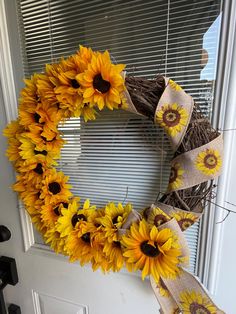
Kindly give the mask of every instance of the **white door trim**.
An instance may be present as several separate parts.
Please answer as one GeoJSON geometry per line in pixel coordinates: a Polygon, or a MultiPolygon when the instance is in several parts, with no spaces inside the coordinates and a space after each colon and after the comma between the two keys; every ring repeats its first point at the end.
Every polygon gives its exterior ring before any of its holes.
{"type": "MultiPolygon", "coordinates": [[[[224,1],[224,13],[222,22],[221,37],[221,45],[219,53],[218,66],[218,71],[216,85],[215,105],[216,105],[213,121],[215,126],[222,130],[234,129],[236,114],[236,108],[232,105],[235,103],[236,95],[236,91],[235,87],[236,83],[236,8],[236,1],[224,1]]],[[[209,244],[206,252],[206,256],[209,260],[208,266],[205,270],[204,277],[204,283],[208,288],[212,295],[216,295],[218,287],[220,284],[218,279],[222,260],[222,248],[224,237],[224,231],[225,223],[220,223],[228,212],[216,206],[211,206],[213,226],[211,235],[208,239],[209,244]]],[[[231,151],[234,139],[234,132],[223,132],[224,138],[224,171],[218,181],[217,196],[214,202],[220,206],[227,207],[225,200],[229,187],[228,183],[231,161],[231,151]]]]}
{"type": "Polygon", "coordinates": [[[4,101],[7,120],[9,122],[17,117],[17,100],[15,83],[14,79],[12,61],[10,49],[9,34],[7,23],[6,13],[5,2],[4,0],[0,0],[0,77],[2,88],[2,92],[4,101]]]}
{"type": "MultiPolygon", "coordinates": [[[[5,2],[4,0],[0,0],[0,82],[0,86],[3,98],[7,121],[8,123],[16,119],[18,115],[17,110],[17,85],[14,77],[13,66],[9,36],[10,34],[7,23],[7,18],[5,2]]],[[[23,236],[24,243],[24,247],[25,251],[34,245],[35,241],[34,239],[33,226],[28,215],[26,213],[22,205],[18,201],[18,207],[20,214],[21,224],[23,236]]],[[[15,29],[17,29],[17,24],[15,21],[15,29]]]]}

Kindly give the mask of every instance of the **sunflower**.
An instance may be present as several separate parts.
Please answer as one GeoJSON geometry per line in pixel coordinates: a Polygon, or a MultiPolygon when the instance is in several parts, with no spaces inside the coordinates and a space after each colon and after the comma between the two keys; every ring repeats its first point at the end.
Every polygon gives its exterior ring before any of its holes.
{"type": "Polygon", "coordinates": [[[128,263],[132,263],[134,270],[142,269],[142,280],[148,275],[152,275],[155,281],[159,283],[160,276],[170,278],[174,278],[179,273],[178,264],[180,260],[181,251],[176,237],[170,229],[166,228],[159,231],[156,226],[150,227],[145,220],[141,220],[139,224],[135,223],[133,224],[127,234],[123,236],[121,242],[124,247],[124,251],[123,255],[127,258],[128,263]]]}
{"type": "Polygon", "coordinates": [[[7,125],[7,126],[3,131],[3,135],[9,139],[16,138],[17,138],[17,136],[21,134],[24,130],[24,128],[19,124],[19,120],[14,120],[16,121],[13,121],[7,125]]]}
{"type": "Polygon", "coordinates": [[[220,155],[219,151],[212,149],[207,149],[205,150],[200,152],[197,157],[195,161],[195,165],[198,170],[199,170],[204,174],[209,176],[212,175],[216,174],[220,169],[222,165],[222,159],[220,155]]]}
{"type": "Polygon", "coordinates": [[[8,147],[6,151],[6,156],[8,157],[9,161],[13,162],[14,165],[17,171],[18,166],[23,162],[23,161],[22,157],[21,159],[20,150],[21,142],[16,138],[9,138],[8,143],[8,147]]]}
{"type": "Polygon", "coordinates": [[[96,244],[96,248],[94,249],[94,253],[93,257],[91,261],[93,271],[95,271],[100,268],[104,272],[102,273],[106,273],[111,269],[112,265],[108,260],[104,252],[103,251],[103,246],[100,244],[96,244]]]}
{"type": "MultiPolygon", "coordinates": [[[[61,119],[61,115],[56,105],[50,105],[47,101],[43,101],[38,104],[36,109],[36,113],[38,117],[38,120],[42,129],[42,136],[46,137],[48,140],[52,140],[58,132],[57,129],[58,123],[59,123],[61,119]]],[[[33,128],[29,126],[29,129],[32,131],[33,128]]],[[[35,124],[36,123],[32,124],[35,125],[35,124]]]]}
{"type": "Polygon", "coordinates": [[[97,52],[95,52],[90,48],[85,47],[81,45],[79,45],[79,49],[76,54],[73,55],[74,61],[77,64],[79,64],[79,67],[82,73],[83,72],[88,69],[88,64],[91,63],[92,56],[97,54],[97,52]]]}
{"type": "Polygon", "coordinates": [[[169,191],[179,189],[183,184],[183,176],[184,172],[185,172],[180,163],[176,162],[172,165],[171,169],[168,188],[169,191]]]}
{"type": "Polygon", "coordinates": [[[17,169],[17,170],[21,175],[22,173],[23,178],[27,183],[36,187],[36,188],[40,188],[41,186],[42,176],[44,172],[48,169],[49,165],[44,155],[37,155],[32,158],[28,159],[21,163],[17,169]]]}
{"type": "Polygon", "coordinates": [[[18,108],[19,116],[19,122],[27,131],[29,126],[29,125],[38,124],[40,123],[40,116],[37,114],[36,109],[40,100],[40,99],[37,88],[37,81],[39,77],[39,75],[38,74],[34,74],[30,79],[26,79],[25,82],[26,86],[21,92],[19,103],[19,110],[18,108]]]}
{"type": "Polygon", "coordinates": [[[173,218],[175,218],[179,225],[182,231],[184,231],[194,224],[198,219],[199,218],[198,216],[193,214],[193,213],[181,211],[174,211],[170,213],[170,216],[173,218]]]}
{"type": "Polygon", "coordinates": [[[63,237],[68,236],[70,232],[74,230],[77,225],[85,225],[89,221],[89,217],[94,213],[96,207],[90,205],[90,201],[86,200],[83,205],[83,209],[79,209],[78,198],[75,198],[69,205],[67,210],[62,209],[61,211],[61,215],[58,220],[57,225],[57,230],[61,233],[61,237],[63,237]]]}
{"type": "Polygon", "coordinates": [[[14,165],[17,171],[17,167],[22,163],[22,159],[20,155],[20,147],[21,143],[19,140],[19,138],[21,134],[24,130],[22,126],[20,125],[18,120],[14,121],[13,121],[3,130],[3,134],[8,140],[8,147],[6,153],[6,155],[11,162],[13,162],[14,165]]]}
{"type": "Polygon", "coordinates": [[[62,254],[66,255],[65,248],[65,239],[64,239],[60,237],[60,233],[54,228],[56,227],[49,227],[45,233],[44,231],[44,239],[46,243],[50,245],[50,246],[55,252],[59,254],[59,253],[62,254]]]}
{"type": "Polygon", "coordinates": [[[35,215],[35,214],[39,215],[39,217],[44,228],[45,226],[45,225],[42,220],[41,217],[40,213],[43,205],[45,205],[44,201],[40,199],[36,198],[35,202],[33,203],[31,203],[25,204],[25,208],[27,212],[31,215],[35,215]]]}
{"type": "Polygon", "coordinates": [[[45,203],[41,208],[41,212],[40,210],[42,222],[44,223],[46,227],[54,226],[56,223],[61,214],[62,209],[67,209],[69,204],[63,199],[62,202],[58,202],[57,204],[49,204],[45,205],[45,203]]]}
{"type": "Polygon", "coordinates": [[[33,107],[31,104],[25,103],[27,104],[21,103],[19,106],[19,122],[27,131],[29,128],[29,126],[33,126],[37,125],[40,126],[40,120],[41,118],[36,111],[38,103],[36,103],[33,107]]]}
{"type": "Polygon", "coordinates": [[[122,102],[121,95],[125,89],[124,80],[121,73],[126,66],[122,64],[114,65],[111,62],[109,52],[105,51],[104,53],[97,52],[96,54],[92,56],[91,62],[88,66],[88,69],[83,73],[77,75],[76,78],[80,84],[82,88],[83,92],[84,103],[96,104],[101,111],[105,106],[112,110],[113,108],[117,108],[122,102]]]}
{"type": "Polygon", "coordinates": [[[37,155],[41,155],[46,157],[45,158],[48,164],[51,165],[54,163],[53,159],[59,159],[60,155],[60,151],[56,150],[47,151],[45,145],[45,147],[36,145],[31,139],[29,136],[31,136],[30,132],[26,133],[23,133],[20,137],[19,135],[19,140],[21,143],[19,150],[20,157],[23,159],[29,159],[33,158],[37,155]]]}
{"type": "Polygon", "coordinates": [[[67,253],[70,257],[70,261],[72,262],[78,260],[80,261],[81,266],[92,261],[93,260],[95,248],[93,248],[93,244],[91,238],[91,231],[88,225],[86,225],[82,232],[79,227],[80,225],[78,224],[75,229],[71,232],[70,233],[66,239],[65,248],[65,249],[67,253]]]}
{"type": "Polygon", "coordinates": [[[123,267],[125,259],[124,258],[122,249],[120,241],[115,241],[109,242],[111,241],[105,241],[103,251],[105,254],[106,258],[108,261],[110,265],[110,269],[111,267],[114,272],[120,271],[119,270],[123,267]]]}
{"type": "Polygon", "coordinates": [[[187,126],[188,118],[188,114],[186,110],[181,106],[176,103],[172,103],[174,104],[166,104],[162,106],[160,110],[157,111],[156,116],[156,121],[160,126],[164,128],[167,133],[168,134],[172,137],[175,137],[178,133],[182,131],[183,127],[187,126]]]}
{"type": "Polygon", "coordinates": [[[44,73],[40,74],[37,81],[37,88],[39,96],[42,101],[46,101],[48,103],[52,105],[56,105],[58,107],[58,111],[60,112],[58,104],[58,101],[57,96],[55,92],[55,87],[60,85],[59,80],[57,77],[58,75],[59,64],[57,63],[53,63],[55,64],[46,64],[44,73]]]}
{"type": "Polygon", "coordinates": [[[156,286],[158,289],[161,296],[165,297],[169,297],[170,295],[170,294],[163,280],[162,281],[161,277],[157,283],[157,286],[156,286]]]}
{"type": "Polygon", "coordinates": [[[31,108],[32,110],[36,107],[38,102],[40,99],[37,87],[37,82],[40,76],[40,74],[33,74],[30,79],[24,79],[25,87],[21,90],[19,102],[19,110],[23,109],[24,105],[25,106],[30,109],[31,108]]]}
{"type": "Polygon", "coordinates": [[[147,221],[151,226],[156,225],[154,226],[159,227],[161,224],[165,223],[170,220],[170,217],[163,211],[158,207],[154,207],[151,212],[148,216],[147,221]]]}
{"type": "Polygon", "coordinates": [[[68,179],[70,179],[66,176],[65,176],[63,172],[58,172],[54,169],[48,169],[44,174],[44,178],[42,181],[42,188],[40,198],[45,200],[45,204],[56,203],[62,200],[63,199],[67,200],[72,194],[69,189],[72,187],[67,183],[68,179]]]}
{"type": "Polygon", "coordinates": [[[56,71],[49,71],[54,77],[53,81],[55,85],[54,91],[55,91],[57,99],[60,103],[60,107],[64,112],[64,116],[68,117],[71,116],[79,116],[78,110],[83,103],[82,91],[79,83],[77,79],[77,75],[83,71],[86,60],[81,61],[80,54],[81,53],[77,53],[77,55],[72,56],[66,59],[62,59],[56,68],[56,71]]]}
{"type": "Polygon", "coordinates": [[[75,65],[71,57],[67,59],[61,59],[60,63],[51,64],[47,64],[45,68],[45,72],[40,78],[37,83],[38,90],[43,100],[45,100],[50,104],[52,104],[56,106],[61,117],[64,118],[69,117],[73,115],[73,110],[75,110],[82,101],[81,95],[78,82],[74,79],[70,79],[71,76],[75,76],[72,74],[75,70],[75,65]]]}
{"type": "Polygon", "coordinates": [[[47,232],[48,229],[45,226],[42,222],[41,217],[39,213],[32,213],[31,215],[30,213],[31,220],[33,224],[37,231],[43,235],[47,232]]]}
{"type": "Polygon", "coordinates": [[[181,308],[183,312],[183,314],[216,314],[217,310],[213,303],[206,297],[200,293],[197,292],[193,290],[194,291],[184,291],[180,294],[180,298],[181,308]]]}
{"type": "Polygon", "coordinates": [[[27,138],[29,138],[37,148],[39,150],[44,150],[48,152],[52,155],[58,156],[60,155],[60,151],[63,146],[65,142],[62,138],[60,133],[58,131],[54,132],[49,131],[47,134],[40,128],[35,128],[32,131],[27,133],[27,138]]]}
{"type": "Polygon", "coordinates": [[[96,111],[91,104],[84,103],[81,107],[82,108],[78,109],[78,116],[83,116],[83,117],[85,121],[86,122],[90,120],[95,120],[96,118],[97,111],[96,113],[96,111]]]}
{"type": "Polygon", "coordinates": [[[177,92],[182,90],[181,86],[179,85],[174,81],[170,79],[169,82],[170,87],[174,90],[177,91],[177,92]]]}
{"type": "Polygon", "coordinates": [[[42,204],[42,201],[38,202],[39,201],[40,193],[40,189],[38,189],[32,184],[27,182],[22,174],[16,176],[17,180],[15,184],[13,186],[13,190],[19,193],[19,196],[20,198],[24,203],[27,208],[27,210],[30,214],[34,212],[35,212],[38,207],[36,209],[36,204],[42,204]]]}
{"type": "Polygon", "coordinates": [[[110,242],[115,241],[119,241],[118,230],[118,229],[122,227],[123,224],[127,218],[132,209],[131,203],[124,206],[120,203],[116,206],[113,202],[108,203],[105,208],[105,213],[104,217],[98,218],[97,221],[99,223],[104,227],[105,235],[110,242]]]}

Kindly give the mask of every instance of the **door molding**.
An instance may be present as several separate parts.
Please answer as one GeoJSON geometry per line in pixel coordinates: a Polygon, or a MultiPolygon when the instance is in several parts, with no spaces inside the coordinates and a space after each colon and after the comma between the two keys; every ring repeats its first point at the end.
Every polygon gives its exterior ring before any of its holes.
{"type": "MultiPolygon", "coordinates": [[[[11,52],[11,47],[9,37],[11,33],[9,30],[7,22],[7,10],[6,5],[9,5],[10,2],[13,3],[12,1],[8,1],[0,0],[0,85],[0,90],[2,94],[4,109],[5,109],[6,117],[8,123],[17,118],[17,85],[15,81],[13,66],[13,62],[11,52]]],[[[17,205],[19,211],[23,237],[24,245],[24,250],[27,251],[32,247],[36,245],[33,230],[33,226],[29,217],[24,209],[23,205],[19,201],[17,205]]],[[[15,25],[15,29],[17,29],[17,22],[15,25]]],[[[23,74],[23,68],[22,71],[23,74]]]]}
{"type": "MultiPolygon", "coordinates": [[[[235,70],[236,72],[234,59],[236,55],[236,1],[224,1],[222,25],[221,28],[220,46],[217,69],[217,76],[215,92],[215,105],[213,119],[213,124],[221,130],[233,129],[235,126],[236,109],[233,105],[235,102],[236,93],[235,92],[235,70]]],[[[226,211],[216,206],[211,206],[210,210],[211,212],[210,221],[212,221],[212,230],[206,239],[208,244],[206,251],[206,258],[209,260],[205,266],[203,277],[203,282],[208,288],[212,295],[216,295],[219,284],[219,273],[222,261],[222,249],[224,238],[225,223],[217,223],[222,221],[227,213],[226,211]]],[[[220,206],[227,207],[225,201],[225,197],[228,193],[229,187],[229,181],[231,162],[231,149],[234,144],[234,132],[229,132],[223,132],[224,138],[224,170],[218,181],[217,195],[214,202],[220,206]]]]}
{"type": "Polygon", "coordinates": [[[12,62],[9,38],[9,32],[7,24],[5,1],[1,0],[0,3],[0,79],[3,97],[4,102],[7,121],[9,122],[17,117],[17,101],[15,81],[14,79],[12,62]]]}

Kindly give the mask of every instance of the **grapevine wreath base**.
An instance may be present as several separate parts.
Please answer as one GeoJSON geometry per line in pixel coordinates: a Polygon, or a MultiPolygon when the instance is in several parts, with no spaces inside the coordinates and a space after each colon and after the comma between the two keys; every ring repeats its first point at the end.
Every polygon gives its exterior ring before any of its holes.
{"type": "Polygon", "coordinates": [[[58,253],[68,255],[71,261],[80,261],[81,266],[90,262],[94,270],[101,268],[103,272],[118,271],[124,266],[130,271],[142,270],[142,279],[149,275],[153,290],[160,304],[162,313],[189,313],[200,314],[223,313],[213,302],[198,281],[184,269],[189,259],[189,252],[184,232],[200,218],[207,198],[211,196],[212,182],[221,173],[223,153],[222,136],[213,128],[208,120],[203,116],[191,97],[173,80],[160,76],[153,80],[129,76],[125,77],[124,69],[126,65],[111,63],[109,52],[100,53],[81,46],[77,53],[54,64],[46,65],[43,73],[34,74],[31,78],[25,80],[26,87],[22,89],[19,104],[19,118],[7,126],[4,133],[10,143],[6,153],[17,173],[17,180],[13,187],[18,193],[37,230],[42,234],[45,241],[58,253]],[[165,194],[154,204],[149,204],[141,213],[132,208],[131,204],[122,205],[111,202],[104,207],[97,209],[87,200],[81,206],[79,197],[73,196],[70,190],[71,186],[67,183],[69,178],[55,168],[64,142],[57,126],[71,117],[82,117],[86,121],[96,119],[96,115],[105,108],[112,109],[123,109],[147,117],[164,130],[173,147],[173,156],[168,188],[165,194]]]}

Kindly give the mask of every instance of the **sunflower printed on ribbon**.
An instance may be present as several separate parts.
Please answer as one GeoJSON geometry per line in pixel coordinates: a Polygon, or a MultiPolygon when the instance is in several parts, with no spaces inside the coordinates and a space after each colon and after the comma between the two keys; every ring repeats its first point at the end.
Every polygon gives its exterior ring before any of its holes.
{"type": "Polygon", "coordinates": [[[215,139],[208,143],[200,147],[187,152],[182,154],[175,158],[171,162],[171,175],[169,181],[168,191],[170,192],[188,188],[201,183],[215,178],[219,176],[222,170],[223,150],[223,140],[222,135],[218,135],[215,139]]]}
{"type": "Polygon", "coordinates": [[[186,290],[188,291],[183,291],[180,295],[180,302],[182,306],[184,314],[193,314],[197,313],[206,314],[212,314],[216,313],[216,309],[217,310],[215,306],[210,300],[200,293],[197,292],[193,290],[192,291],[186,290]]]}
{"type": "Polygon", "coordinates": [[[170,213],[171,217],[175,218],[179,225],[182,231],[184,231],[186,230],[194,224],[199,219],[199,215],[196,215],[195,213],[183,211],[184,210],[181,210],[177,211],[173,211],[170,213]]]}
{"type": "Polygon", "coordinates": [[[169,180],[168,189],[169,190],[173,190],[181,188],[183,185],[183,176],[185,172],[184,168],[182,164],[178,162],[174,162],[176,163],[172,163],[169,180]]]}
{"type": "Polygon", "coordinates": [[[150,210],[149,208],[147,213],[147,209],[145,213],[147,221],[151,226],[156,225],[154,226],[158,227],[164,223],[165,223],[171,219],[161,208],[155,206],[151,206],[151,208],[150,210]]]}
{"type": "Polygon", "coordinates": [[[191,116],[193,108],[193,100],[191,96],[187,95],[181,87],[172,80],[165,78],[166,87],[158,103],[155,114],[154,122],[162,127],[165,131],[169,137],[173,147],[174,151],[178,148],[186,132],[191,116]]]}
{"type": "Polygon", "coordinates": [[[182,232],[186,230],[199,220],[202,214],[200,213],[193,212],[189,212],[180,209],[160,202],[155,202],[157,203],[153,204],[148,208],[144,211],[144,216],[148,223],[152,225],[156,225],[158,227],[174,218],[177,222],[182,232]]]}
{"type": "Polygon", "coordinates": [[[220,155],[219,151],[214,149],[205,149],[199,153],[195,161],[195,165],[198,170],[199,170],[204,174],[208,176],[209,175],[213,175],[217,173],[220,169],[222,165],[222,158],[220,155]]]}
{"type": "Polygon", "coordinates": [[[188,114],[186,110],[181,106],[176,103],[172,103],[174,104],[166,104],[162,106],[160,110],[156,113],[156,121],[160,126],[164,128],[166,132],[171,138],[174,137],[183,130],[183,129],[187,124],[188,118],[188,114]]]}

